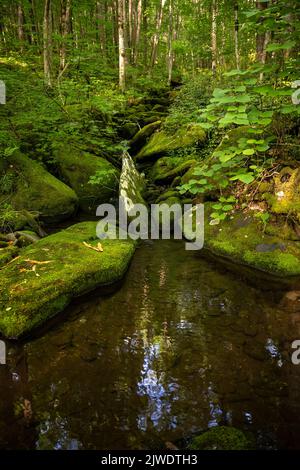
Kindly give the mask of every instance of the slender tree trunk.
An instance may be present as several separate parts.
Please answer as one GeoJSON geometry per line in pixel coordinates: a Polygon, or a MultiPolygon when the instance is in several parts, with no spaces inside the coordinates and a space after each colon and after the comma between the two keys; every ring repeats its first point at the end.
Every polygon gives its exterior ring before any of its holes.
{"type": "MultiPolygon", "coordinates": [[[[264,53],[265,37],[266,36],[265,32],[258,32],[256,36],[256,59],[258,62],[262,62],[263,60],[264,53]]],[[[263,2],[257,1],[256,4],[257,9],[258,9],[263,12],[268,6],[268,2],[263,2]]],[[[264,18],[263,13],[259,20],[260,25],[264,22],[264,18]]]]}
{"type": "Polygon", "coordinates": [[[52,78],[51,74],[52,70],[52,25],[51,4],[51,0],[45,0],[44,7],[43,35],[43,47],[44,69],[44,74],[45,84],[50,87],[52,86],[52,78]]]}
{"type": "Polygon", "coordinates": [[[60,29],[61,36],[60,55],[60,69],[62,72],[65,68],[66,64],[67,42],[68,37],[71,32],[71,0],[61,0],[61,6],[60,29]]]}
{"type": "Polygon", "coordinates": [[[239,20],[238,15],[239,7],[238,2],[234,4],[235,18],[235,35],[234,33],[235,51],[236,67],[239,71],[240,67],[240,62],[239,43],[239,20]]]}
{"type": "Polygon", "coordinates": [[[96,17],[97,23],[98,39],[102,53],[105,54],[106,50],[106,31],[105,27],[106,15],[106,2],[101,1],[97,1],[96,4],[96,17]]]}
{"type": "Polygon", "coordinates": [[[20,42],[20,48],[22,52],[23,50],[24,42],[25,38],[24,27],[25,20],[24,17],[24,13],[23,8],[21,2],[19,2],[18,5],[17,9],[18,25],[18,39],[20,42]]]}
{"type": "Polygon", "coordinates": [[[144,66],[147,67],[148,61],[148,37],[147,39],[148,33],[148,24],[147,5],[148,5],[147,0],[144,0],[143,23],[143,48],[144,62],[144,66]]]}
{"type": "Polygon", "coordinates": [[[167,59],[168,77],[168,84],[171,85],[172,78],[173,64],[173,5],[173,0],[169,0],[169,22],[168,43],[168,55],[167,59]]]}
{"type": "Polygon", "coordinates": [[[158,50],[159,41],[162,23],[163,17],[163,11],[166,1],[167,0],[160,0],[159,11],[158,9],[156,24],[156,30],[153,36],[152,41],[152,48],[151,59],[150,63],[152,69],[153,68],[156,62],[158,50]]]}
{"type": "Polygon", "coordinates": [[[133,18],[134,14],[133,13],[133,0],[128,0],[128,45],[131,49],[132,48],[133,42],[133,22],[134,22],[133,18]]]}
{"type": "Polygon", "coordinates": [[[217,63],[217,5],[216,0],[212,0],[212,22],[211,37],[211,41],[212,61],[212,71],[214,76],[216,75],[217,63]]]}
{"type": "Polygon", "coordinates": [[[125,92],[126,82],[126,64],[125,41],[125,29],[124,6],[124,0],[118,0],[118,27],[119,49],[119,85],[122,92],[125,92]]]}
{"type": "Polygon", "coordinates": [[[135,37],[134,52],[134,64],[138,63],[137,62],[138,56],[139,46],[141,31],[142,14],[143,6],[142,0],[138,0],[137,8],[137,12],[136,31],[135,37]]]}

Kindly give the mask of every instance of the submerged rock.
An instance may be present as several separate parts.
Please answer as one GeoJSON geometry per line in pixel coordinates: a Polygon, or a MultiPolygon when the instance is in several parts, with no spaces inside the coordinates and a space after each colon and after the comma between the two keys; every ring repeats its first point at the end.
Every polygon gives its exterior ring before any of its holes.
{"type": "Polygon", "coordinates": [[[116,196],[118,188],[119,172],[112,164],[103,158],[96,156],[67,144],[66,146],[62,146],[54,151],[54,158],[56,162],[62,179],[74,190],[78,197],[80,208],[84,211],[90,213],[95,213],[97,206],[103,203],[108,203],[112,197],[116,196]],[[97,180],[96,184],[92,184],[90,178],[96,176],[97,180]]]}
{"type": "Polygon", "coordinates": [[[4,193],[0,191],[0,202],[9,199],[11,206],[19,215],[15,214],[14,229],[19,229],[28,224],[28,215],[26,211],[38,213],[41,220],[51,223],[61,221],[68,218],[73,215],[76,210],[78,202],[77,196],[72,189],[49,173],[37,162],[30,159],[19,152],[16,152],[9,157],[9,161],[1,161],[0,166],[0,173],[5,173],[6,177],[11,179],[11,187],[9,193],[4,193]]]}
{"type": "Polygon", "coordinates": [[[174,134],[169,134],[164,130],[154,133],[147,144],[139,152],[136,157],[138,161],[158,158],[160,156],[167,154],[168,152],[182,149],[199,143],[203,143],[206,139],[206,134],[200,124],[190,124],[181,128],[174,134]]]}
{"type": "Polygon", "coordinates": [[[254,440],[251,435],[247,436],[245,433],[238,429],[233,427],[217,426],[192,439],[188,449],[195,450],[250,450],[255,448],[254,440]]]}
{"type": "Polygon", "coordinates": [[[90,246],[97,247],[99,240],[96,236],[96,222],[85,222],[74,225],[63,231],[47,237],[19,251],[17,258],[2,268],[0,272],[0,331],[5,337],[16,338],[27,333],[64,309],[74,297],[79,296],[100,286],[110,284],[122,278],[135,251],[135,243],[131,240],[101,240],[103,252],[94,250],[90,246]]]}

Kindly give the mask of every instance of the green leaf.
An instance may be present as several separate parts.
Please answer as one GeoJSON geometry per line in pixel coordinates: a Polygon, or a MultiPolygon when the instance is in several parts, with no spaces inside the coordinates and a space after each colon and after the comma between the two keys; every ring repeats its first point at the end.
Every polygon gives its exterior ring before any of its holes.
{"type": "Polygon", "coordinates": [[[232,210],[233,210],[234,206],[230,204],[226,204],[228,205],[224,205],[222,208],[222,209],[224,212],[228,212],[232,210]]]}
{"type": "Polygon", "coordinates": [[[255,150],[251,148],[250,148],[243,150],[243,154],[247,156],[250,156],[255,154],[255,150]]]}
{"type": "Polygon", "coordinates": [[[239,174],[237,179],[242,182],[246,184],[249,184],[254,181],[255,178],[254,177],[252,173],[247,173],[243,174],[239,174]]]}

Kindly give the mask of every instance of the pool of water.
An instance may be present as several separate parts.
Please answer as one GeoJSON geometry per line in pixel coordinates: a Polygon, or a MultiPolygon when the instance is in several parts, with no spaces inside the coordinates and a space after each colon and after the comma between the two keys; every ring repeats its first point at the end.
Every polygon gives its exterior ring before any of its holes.
{"type": "Polygon", "coordinates": [[[41,336],[24,344],[8,344],[8,363],[0,368],[0,448],[74,449],[162,449],[167,441],[181,445],[193,435],[216,425],[231,425],[253,433],[260,448],[297,448],[300,438],[300,367],[291,363],[291,342],[300,337],[300,303],[288,304],[280,291],[257,288],[204,259],[198,253],[184,251],[184,243],[173,241],[144,242],[138,249],[123,284],[116,293],[108,295],[93,295],[72,305],[65,316],[41,336]]]}

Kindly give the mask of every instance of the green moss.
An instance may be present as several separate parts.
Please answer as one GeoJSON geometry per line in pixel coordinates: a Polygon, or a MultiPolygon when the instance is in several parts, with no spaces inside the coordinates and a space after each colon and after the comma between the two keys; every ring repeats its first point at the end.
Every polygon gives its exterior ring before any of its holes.
{"type": "Polygon", "coordinates": [[[283,239],[277,236],[269,235],[262,232],[261,226],[257,220],[247,217],[242,214],[236,214],[233,218],[223,222],[216,226],[209,225],[209,220],[208,215],[210,212],[209,204],[206,204],[205,247],[217,255],[226,257],[233,262],[245,265],[284,278],[296,276],[300,276],[300,242],[295,242],[283,239]]]}
{"type": "Polygon", "coordinates": [[[285,166],[281,171],[274,179],[274,194],[268,198],[268,202],[272,211],[277,214],[285,214],[294,215],[300,223],[300,168],[294,170],[285,166]]]}
{"type": "Polygon", "coordinates": [[[97,206],[103,203],[109,202],[111,198],[117,194],[118,185],[119,171],[113,165],[103,158],[95,156],[72,146],[68,145],[57,148],[54,152],[54,158],[57,164],[61,177],[75,192],[79,199],[79,204],[82,210],[89,213],[94,213],[97,206]],[[95,184],[91,184],[90,178],[96,176],[95,180],[95,184]]]}
{"type": "Polygon", "coordinates": [[[248,436],[241,431],[233,427],[218,426],[213,428],[197,437],[193,438],[189,446],[189,449],[194,450],[249,450],[254,449],[254,441],[252,437],[248,436]]]}
{"type": "Polygon", "coordinates": [[[11,246],[13,247],[1,248],[0,251],[0,268],[6,264],[13,259],[13,257],[17,255],[18,251],[18,249],[19,248],[11,246]]]}
{"type": "MultiPolygon", "coordinates": [[[[39,213],[41,219],[47,222],[57,222],[65,219],[69,217],[75,212],[78,201],[77,197],[73,190],[49,173],[38,163],[30,159],[16,151],[9,159],[4,170],[7,174],[18,175],[15,179],[15,186],[9,198],[12,207],[16,212],[26,211],[39,213]]],[[[0,202],[6,199],[9,196],[0,194],[0,202]]],[[[24,227],[23,222],[14,224],[18,228],[24,227]]]]}
{"type": "Polygon", "coordinates": [[[179,197],[179,195],[178,191],[173,190],[169,190],[167,191],[166,191],[157,198],[156,203],[163,202],[168,199],[170,198],[174,198],[178,199],[179,197]]]}
{"type": "Polygon", "coordinates": [[[188,124],[190,125],[180,128],[175,134],[171,135],[167,134],[166,131],[162,131],[154,133],[147,144],[140,151],[137,156],[137,160],[144,160],[149,159],[163,155],[171,151],[173,151],[188,147],[198,143],[203,143],[206,138],[206,134],[199,124],[188,124]]]}
{"type": "Polygon", "coordinates": [[[196,161],[192,159],[185,159],[181,157],[173,157],[169,156],[160,158],[153,166],[148,176],[156,183],[162,183],[171,182],[175,178],[184,174],[190,167],[195,165],[196,161]]]}
{"type": "Polygon", "coordinates": [[[145,126],[137,132],[130,142],[130,151],[135,152],[142,148],[142,147],[146,142],[149,137],[153,134],[153,132],[159,128],[161,124],[161,120],[160,120],[153,122],[145,126]]]}
{"type": "Polygon", "coordinates": [[[96,222],[87,222],[75,225],[61,232],[45,238],[19,251],[19,257],[11,263],[3,267],[0,271],[0,282],[1,286],[0,299],[0,332],[7,337],[18,337],[30,331],[64,309],[70,302],[72,298],[79,296],[94,289],[99,286],[110,284],[118,280],[124,275],[135,249],[135,243],[130,240],[101,240],[104,252],[98,252],[85,246],[83,242],[96,246],[99,242],[96,236],[96,222]],[[36,265],[35,271],[31,268],[36,265]]]}

